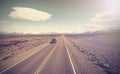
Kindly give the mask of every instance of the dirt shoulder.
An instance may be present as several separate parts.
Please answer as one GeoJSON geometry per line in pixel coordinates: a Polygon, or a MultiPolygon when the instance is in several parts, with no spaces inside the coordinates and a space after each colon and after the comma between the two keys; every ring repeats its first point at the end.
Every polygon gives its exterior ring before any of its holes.
{"type": "Polygon", "coordinates": [[[10,58],[5,60],[1,60],[0,63],[0,72],[6,69],[11,67],[16,64],[17,64],[23,60],[26,59],[37,52],[41,50],[49,44],[50,43],[44,43],[44,44],[37,46],[29,50],[27,50],[21,53],[14,56],[10,58]]]}

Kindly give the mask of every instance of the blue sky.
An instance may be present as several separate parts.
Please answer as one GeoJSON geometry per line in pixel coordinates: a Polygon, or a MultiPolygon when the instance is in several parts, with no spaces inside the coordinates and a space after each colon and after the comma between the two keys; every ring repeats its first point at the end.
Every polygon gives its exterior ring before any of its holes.
{"type": "Polygon", "coordinates": [[[78,33],[89,31],[106,30],[113,28],[119,28],[120,15],[119,13],[120,5],[120,1],[118,0],[73,0],[75,1],[71,0],[0,0],[0,31],[2,32],[6,32],[11,33],[11,32],[30,33],[49,33],[53,32],[62,33],[69,33],[73,32],[78,33]]]}

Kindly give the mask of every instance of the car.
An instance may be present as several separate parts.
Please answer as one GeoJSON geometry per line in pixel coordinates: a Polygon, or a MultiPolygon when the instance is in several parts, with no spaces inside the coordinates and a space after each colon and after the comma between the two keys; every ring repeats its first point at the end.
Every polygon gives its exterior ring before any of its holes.
{"type": "Polygon", "coordinates": [[[50,43],[52,44],[57,42],[56,39],[52,39],[50,43]]]}

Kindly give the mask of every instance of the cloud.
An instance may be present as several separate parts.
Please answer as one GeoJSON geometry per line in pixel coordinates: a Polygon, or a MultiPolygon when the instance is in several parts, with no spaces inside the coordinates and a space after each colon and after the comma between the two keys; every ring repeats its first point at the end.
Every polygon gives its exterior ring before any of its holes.
{"type": "Polygon", "coordinates": [[[52,15],[46,12],[37,10],[32,8],[22,7],[13,7],[13,9],[12,7],[13,11],[11,11],[9,15],[8,16],[15,19],[19,19],[33,21],[45,21],[51,19],[51,17],[52,15]]]}
{"type": "Polygon", "coordinates": [[[102,12],[95,15],[89,22],[86,26],[87,27],[91,30],[105,30],[113,28],[120,28],[120,14],[118,12],[112,11],[104,11],[106,12],[102,12]]]}

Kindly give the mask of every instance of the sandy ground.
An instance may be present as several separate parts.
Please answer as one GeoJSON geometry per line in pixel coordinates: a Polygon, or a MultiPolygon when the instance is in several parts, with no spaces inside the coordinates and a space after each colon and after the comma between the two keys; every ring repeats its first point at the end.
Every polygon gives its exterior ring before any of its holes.
{"type": "Polygon", "coordinates": [[[120,62],[119,58],[120,54],[120,33],[104,33],[100,34],[87,34],[69,35],[68,38],[72,43],[74,48],[75,46],[76,50],[78,50],[79,53],[82,53],[87,56],[88,61],[90,61],[96,65],[100,67],[109,74],[120,74],[120,66],[119,62],[120,62]]]}
{"type": "MultiPolygon", "coordinates": [[[[69,65],[64,65],[68,59],[68,58],[65,45],[63,43],[65,42],[67,45],[69,49],[77,74],[98,74],[99,71],[99,74],[120,74],[120,66],[119,62],[120,62],[119,58],[120,54],[120,33],[118,32],[104,32],[106,33],[100,32],[102,33],[92,33],[80,34],[76,34],[64,35],[66,39],[64,40],[65,39],[61,37],[61,38],[60,42],[57,43],[58,45],[55,50],[55,51],[50,58],[50,59],[52,59],[47,61],[48,67],[45,67],[46,70],[42,69],[45,73],[47,69],[48,71],[46,74],[50,71],[51,73],[55,71],[53,69],[61,68],[59,69],[61,69],[60,73],[61,72],[64,66],[69,68],[64,68],[67,69],[71,68],[67,66],[71,66],[69,65]],[[50,68],[53,67],[55,68],[50,68]],[[66,56],[66,60],[65,58],[66,56]],[[55,64],[56,62],[56,66],[55,64]],[[59,62],[61,63],[58,63],[59,62]],[[58,65],[59,64],[61,65],[58,65]]],[[[51,39],[55,38],[59,38],[60,36],[53,35],[55,36],[48,35],[44,36],[38,35],[25,35],[20,36],[0,36],[0,70],[1,72],[4,68],[5,69],[11,65],[31,55],[40,50],[46,46],[51,47],[50,43],[51,39]]],[[[41,60],[40,57],[42,58],[43,55],[38,55],[40,54],[39,53],[44,54],[46,57],[48,53],[47,51],[51,51],[53,49],[45,48],[47,49],[43,52],[40,52],[38,53],[34,55],[33,57],[37,57],[35,56],[37,55],[41,56],[36,59],[37,60],[41,60]]],[[[39,61],[38,61],[32,61],[28,63],[34,63],[33,65],[36,64],[38,67],[39,61]],[[38,62],[36,63],[34,62],[38,62]]],[[[17,66],[21,68],[20,65],[21,64],[25,65],[24,64],[24,62],[23,62],[18,65],[17,66]]],[[[64,73],[65,74],[66,74],[67,70],[65,70],[64,73]]],[[[32,66],[30,65],[27,65],[32,67],[30,69],[33,69],[32,66]]],[[[14,71],[17,68],[13,68],[14,71]]],[[[28,67],[28,72],[30,72],[29,69],[29,68],[28,67]]],[[[33,68],[36,69],[37,67],[33,68]]],[[[28,61],[30,60],[25,60],[28,61]]],[[[10,70],[12,71],[11,68],[10,70]]],[[[71,71],[70,73],[72,73],[71,71]]],[[[57,74],[57,71],[56,72],[57,74]]]]}
{"type": "Polygon", "coordinates": [[[56,38],[56,36],[52,36],[48,35],[50,36],[42,35],[21,35],[19,36],[0,36],[0,71],[1,71],[16,63],[21,60],[24,59],[29,56],[40,50],[48,45],[52,38],[56,38]]]}
{"type": "Polygon", "coordinates": [[[57,39],[57,43],[54,43],[50,44],[42,50],[37,52],[37,53],[23,61],[9,69],[1,73],[4,74],[10,74],[8,73],[15,74],[107,74],[102,68],[94,64],[88,60],[87,61],[87,56],[85,54],[81,53],[78,52],[74,46],[73,48],[73,44],[68,40],[69,39],[65,37],[67,36],[62,35],[57,39]]]}

